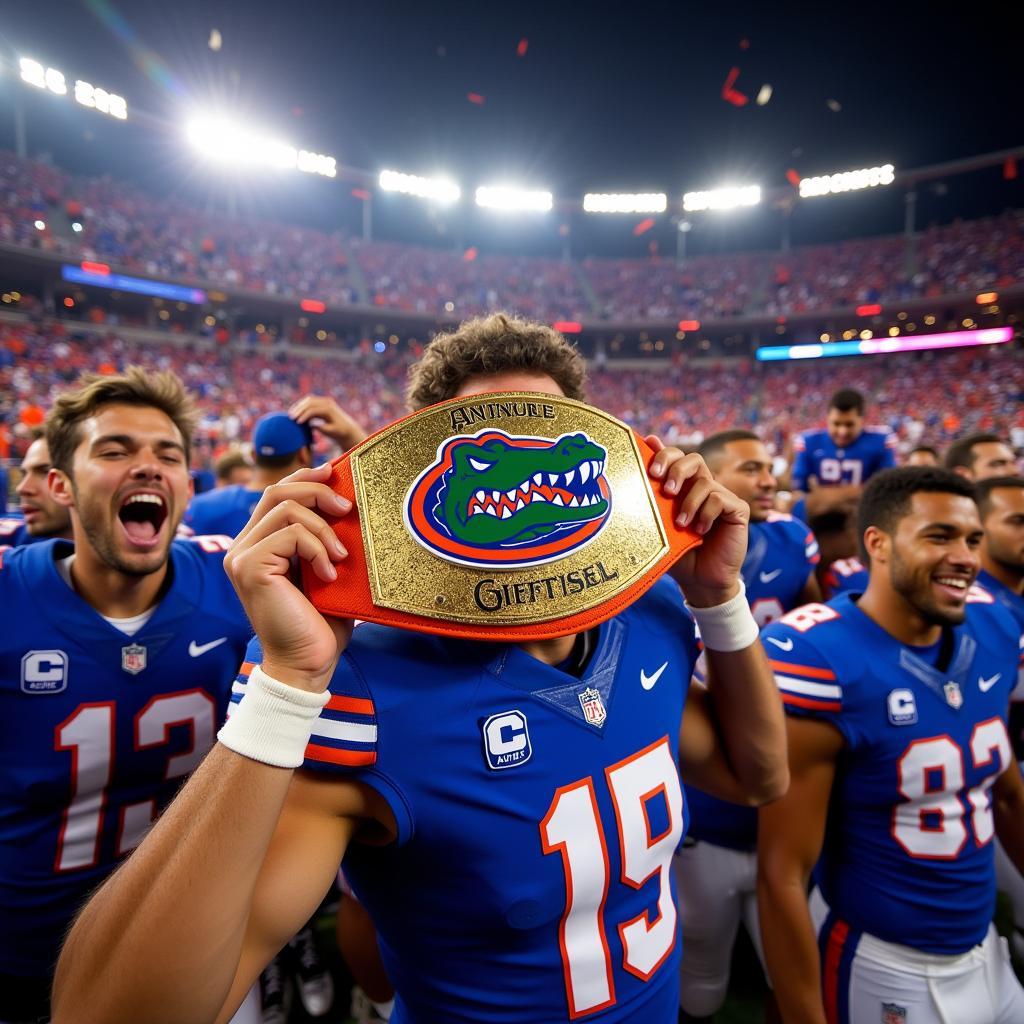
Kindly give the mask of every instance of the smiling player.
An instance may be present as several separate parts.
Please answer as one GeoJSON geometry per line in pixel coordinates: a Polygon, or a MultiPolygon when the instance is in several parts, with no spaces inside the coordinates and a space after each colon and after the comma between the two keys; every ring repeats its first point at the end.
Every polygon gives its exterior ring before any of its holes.
{"type": "Polygon", "coordinates": [[[172,541],[189,495],[188,453],[194,413],[177,377],[131,369],[123,376],[94,377],[58,399],[47,423],[52,499],[70,515],[74,541],[54,540],[4,551],[0,570],[0,856],[0,1021],[33,1021],[47,1016],[50,975],[63,935],[84,898],[141,839],[156,815],[213,743],[250,629],[223,570],[225,538],[172,541]]]}
{"type": "Polygon", "coordinates": [[[1024,996],[991,922],[995,903],[994,836],[1019,870],[1024,866],[1024,788],[1007,733],[1008,696],[1016,680],[1020,627],[991,594],[972,586],[979,570],[982,528],[970,483],[948,470],[910,467],[881,472],[866,486],[860,509],[861,536],[871,570],[867,590],[794,610],[762,632],[786,707],[792,784],[786,796],[759,815],[759,891],[764,950],[784,1021],[871,1024],[887,1020],[929,1024],[1014,1024],[1024,1019],[1024,996]],[[818,886],[808,911],[805,886],[812,871],[818,886]]]}

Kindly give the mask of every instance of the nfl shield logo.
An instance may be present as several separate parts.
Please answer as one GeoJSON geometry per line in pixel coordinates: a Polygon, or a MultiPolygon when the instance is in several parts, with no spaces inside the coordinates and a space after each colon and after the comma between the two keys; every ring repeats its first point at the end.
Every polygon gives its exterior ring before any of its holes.
{"type": "Polygon", "coordinates": [[[122,669],[131,674],[137,674],[145,669],[147,664],[147,652],[145,647],[139,644],[133,643],[122,648],[122,669]]]}
{"type": "Polygon", "coordinates": [[[600,692],[591,687],[582,692],[578,696],[586,722],[596,726],[602,726],[607,717],[607,713],[600,692]]]}
{"type": "Polygon", "coordinates": [[[953,681],[945,683],[944,690],[948,705],[955,710],[959,710],[963,703],[963,697],[959,685],[953,681]]]}
{"type": "Polygon", "coordinates": [[[897,1004],[887,1003],[883,1003],[882,1007],[881,1024],[906,1024],[907,1018],[907,1009],[897,1004]]]}

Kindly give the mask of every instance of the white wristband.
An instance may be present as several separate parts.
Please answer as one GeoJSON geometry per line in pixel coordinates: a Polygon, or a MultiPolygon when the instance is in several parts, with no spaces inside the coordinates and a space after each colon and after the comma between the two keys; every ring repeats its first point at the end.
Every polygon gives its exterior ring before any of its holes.
{"type": "Polygon", "coordinates": [[[314,722],[330,698],[330,693],[314,694],[278,681],[267,675],[259,665],[251,670],[246,689],[240,702],[233,706],[229,717],[217,737],[222,744],[248,758],[281,768],[296,768],[302,765],[314,722]]]}
{"type": "Polygon", "coordinates": [[[702,642],[708,650],[725,653],[746,649],[758,639],[759,629],[747,603],[745,587],[741,579],[739,593],[721,605],[705,608],[694,608],[687,605],[696,622],[702,642]]]}

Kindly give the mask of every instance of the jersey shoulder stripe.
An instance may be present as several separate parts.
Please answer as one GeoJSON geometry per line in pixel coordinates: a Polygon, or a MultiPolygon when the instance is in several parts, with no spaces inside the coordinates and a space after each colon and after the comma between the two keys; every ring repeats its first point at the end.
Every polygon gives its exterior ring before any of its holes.
{"type": "Polygon", "coordinates": [[[836,682],[836,675],[832,670],[820,667],[804,665],[773,658],[768,661],[774,672],[776,683],[783,702],[792,706],[825,711],[840,711],[842,707],[842,688],[836,682]]]}

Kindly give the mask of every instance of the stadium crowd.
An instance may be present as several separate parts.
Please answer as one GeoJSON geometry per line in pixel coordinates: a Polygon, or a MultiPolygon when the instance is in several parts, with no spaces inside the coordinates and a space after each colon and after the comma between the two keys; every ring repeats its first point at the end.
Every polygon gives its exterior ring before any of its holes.
{"type": "Polygon", "coordinates": [[[1005,287],[1024,282],[1024,213],[1012,210],[998,217],[928,228],[917,237],[911,254],[903,237],[878,237],[776,252],[693,256],[680,267],[672,259],[587,259],[581,262],[428,248],[392,242],[367,242],[322,231],[266,221],[242,220],[198,210],[177,197],[152,197],[132,184],[108,178],[75,178],[48,164],[0,152],[0,241],[191,283],[291,297],[311,297],[332,305],[363,303],[386,309],[467,317],[503,308],[544,320],[666,321],[691,318],[705,320],[748,315],[783,315],[1005,287]]]}
{"type": "MultiPolygon", "coordinates": [[[[594,401],[644,433],[653,432],[674,443],[694,446],[713,430],[741,427],[758,431],[775,454],[788,454],[794,434],[816,425],[829,395],[840,385],[857,388],[871,399],[871,421],[895,431],[904,452],[919,444],[944,445],[960,434],[978,431],[1003,433],[1024,449],[1024,362],[1013,345],[939,353],[906,354],[767,366],[737,359],[701,365],[680,358],[645,369],[620,369],[614,363],[591,367],[588,387],[594,401]]],[[[55,321],[42,325],[0,325],[0,411],[19,455],[40,408],[48,408],[58,393],[89,368],[115,373],[132,364],[175,371],[196,396],[203,415],[197,436],[198,452],[209,461],[233,444],[246,441],[257,418],[274,409],[287,409],[305,393],[329,394],[357,420],[372,431],[404,413],[403,394],[410,357],[408,350],[366,351],[351,359],[289,354],[288,348],[137,343],[119,336],[114,328],[104,335],[79,333],[74,324],[55,321]]]]}

